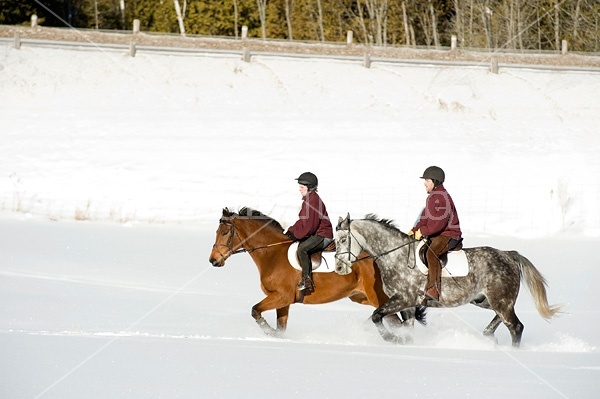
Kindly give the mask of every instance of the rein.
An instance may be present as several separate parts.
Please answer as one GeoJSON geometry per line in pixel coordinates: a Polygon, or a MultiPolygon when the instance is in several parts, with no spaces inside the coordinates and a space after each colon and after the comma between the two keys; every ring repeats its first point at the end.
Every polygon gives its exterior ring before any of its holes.
{"type": "MultiPolygon", "coordinates": [[[[348,252],[341,252],[340,255],[347,253],[348,255],[348,260],[350,261],[352,255],[355,257],[355,260],[350,262],[352,263],[367,259],[371,259],[376,260],[383,256],[387,255],[406,246],[412,245],[420,241],[413,238],[412,240],[408,242],[398,246],[379,254],[373,255],[369,255],[361,257],[358,257],[352,253],[350,249],[351,247],[351,243],[348,244],[348,252]]],[[[354,238],[358,243],[358,241],[352,232],[349,223],[348,228],[348,232],[349,234],[348,239],[354,238]]],[[[415,267],[416,265],[416,258],[415,260],[415,267]]],[[[410,252],[408,256],[410,257],[410,252]]]]}
{"type": "Polygon", "coordinates": [[[291,243],[294,241],[290,240],[285,240],[287,241],[282,241],[265,245],[251,248],[247,249],[243,247],[235,251],[232,251],[232,255],[235,254],[245,252],[251,253],[252,252],[259,249],[263,249],[284,244],[291,243]]]}
{"type": "Polygon", "coordinates": [[[416,243],[420,241],[418,240],[413,240],[413,241],[406,243],[379,254],[375,255],[369,255],[361,257],[357,257],[354,262],[355,262],[367,259],[372,259],[376,260],[381,257],[389,254],[393,252],[406,246],[408,246],[416,243]]]}
{"type": "Polygon", "coordinates": [[[230,256],[240,253],[246,252],[250,253],[256,250],[269,248],[271,247],[294,242],[291,240],[287,240],[278,242],[256,247],[250,248],[241,247],[237,249],[233,249],[233,239],[235,234],[238,238],[242,246],[245,241],[241,239],[238,232],[235,228],[233,222],[229,222],[222,220],[220,222],[225,225],[228,225],[230,230],[228,234],[229,236],[227,244],[213,244],[213,249],[217,249],[222,258],[226,258],[223,254],[218,248],[218,247],[222,246],[226,248],[230,254],[230,256]]]}

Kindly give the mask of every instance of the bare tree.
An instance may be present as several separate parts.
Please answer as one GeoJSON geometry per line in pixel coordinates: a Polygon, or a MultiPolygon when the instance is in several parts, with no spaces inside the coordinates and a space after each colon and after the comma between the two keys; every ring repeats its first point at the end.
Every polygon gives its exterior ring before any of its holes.
{"type": "Polygon", "coordinates": [[[554,34],[556,50],[560,51],[561,46],[560,29],[560,8],[561,4],[558,2],[561,0],[554,0],[554,34]]]}
{"type": "Polygon", "coordinates": [[[356,0],[358,13],[357,19],[363,33],[364,39],[364,43],[372,43],[372,37],[369,33],[365,24],[363,8],[360,0],[356,0]]]}
{"type": "Polygon", "coordinates": [[[286,22],[288,30],[288,38],[291,42],[293,39],[292,21],[293,5],[293,0],[286,0],[284,1],[285,5],[285,12],[286,22]]]}
{"type": "Polygon", "coordinates": [[[120,3],[120,9],[121,19],[122,29],[124,30],[126,29],[125,16],[125,0],[120,0],[119,5],[120,3]]]}
{"type": "Polygon", "coordinates": [[[318,18],[318,25],[320,37],[320,39],[323,43],[325,40],[324,30],[323,19],[323,11],[322,4],[321,0],[317,0],[318,18]]]}
{"type": "Polygon", "coordinates": [[[483,28],[485,33],[486,45],[487,48],[490,49],[494,48],[492,36],[493,34],[492,23],[493,11],[490,7],[489,9],[487,0],[485,0],[482,6],[481,12],[483,28]]]}
{"type": "Polygon", "coordinates": [[[236,40],[239,37],[238,26],[239,17],[238,0],[233,0],[234,14],[234,28],[236,40]]]}
{"type": "Polygon", "coordinates": [[[183,16],[185,12],[187,5],[187,0],[184,0],[183,13],[182,12],[180,5],[178,0],[173,0],[179,26],[181,35],[183,36],[187,35],[185,33],[184,18],[183,16]]]}
{"type": "Polygon", "coordinates": [[[579,23],[580,18],[581,8],[581,0],[577,0],[576,6],[574,11],[573,20],[573,30],[572,37],[573,35],[573,40],[577,40],[578,38],[578,33],[580,22],[579,23]]]}
{"type": "Polygon", "coordinates": [[[267,1],[269,0],[256,0],[257,2],[258,9],[259,13],[259,17],[261,25],[261,30],[263,40],[264,39],[266,39],[266,11],[267,1]]]}
{"type": "Polygon", "coordinates": [[[440,45],[439,38],[438,36],[437,21],[436,11],[434,7],[433,2],[432,0],[429,0],[429,5],[431,20],[431,26],[434,45],[437,49],[440,45]]]}
{"type": "Polygon", "coordinates": [[[462,47],[465,43],[464,44],[465,37],[464,30],[465,30],[463,13],[464,12],[461,0],[454,0],[455,15],[454,28],[458,41],[462,47]]]}
{"type": "Polygon", "coordinates": [[[365,4],[369,17],[369,22],[371,35],[375,37],[374,41],[376,45],[381,46],[387,42],[387,19],[389,3],[389,0],[365,0],[365,4]]]}
{"type": "Polygon", "coordinates": [[[409,29],[409,25],[405,1],[403,1],[402,4],[403,22],[406,41],[406,45],[409,46],[411,45],[411,37],[409,29]]]}

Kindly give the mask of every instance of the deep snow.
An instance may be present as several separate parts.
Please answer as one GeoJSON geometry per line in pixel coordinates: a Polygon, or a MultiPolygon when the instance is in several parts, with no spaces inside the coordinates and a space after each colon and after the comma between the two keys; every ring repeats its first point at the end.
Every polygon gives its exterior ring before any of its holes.
{"type": "Polygon", "coordinates": [[[599,364],[597,262],[593,256],[600,232],[600,163],[599,159],[600,73],[554,72],[502,68],[496,76],[483,67],[452,67],[376,64],[368,70],[356,62],[255,56],[249,64],[235,56],[139,54],[133,59],[119,52],[81,51],[25,47],[18,51],[5,44],[0,50],[0,350],[0,396],[9,398],[306,396],[337,397],[382,396],[486,398],[522,397],[595,398],[600,394],[599,364]],[[512,350],[507,329],[499,326],[496,345],[480,336],[493,314],[473,307],[430,310],[428,327],[416,326],[413,345],[396,346],[383,342],[367,320],[373,309],[346,301],[316,306],[293,305],[285,339],[266,338],[250,317],[251,306],[263,298],[255,267],[247,255],[235,255],[219,270],[207,263],[222,207],[253,206],[287,224],[294,222],[300,200],[293,177],[308,169],[320,175],[320,191],[334,219],[349,212],[355,218],[372,211],[408,229],[424,203],[425,193],[418,175],[430,164],[439,164],[447,171],[447,186],[459,208],[467,246],[485,245],[518,250],[532,261],[548,279],[550,303],[565,303],[567,313],[548,324],[537,314],[528,291],[523,287],[516,310],[525,327],[522,349],[512,350]]]}

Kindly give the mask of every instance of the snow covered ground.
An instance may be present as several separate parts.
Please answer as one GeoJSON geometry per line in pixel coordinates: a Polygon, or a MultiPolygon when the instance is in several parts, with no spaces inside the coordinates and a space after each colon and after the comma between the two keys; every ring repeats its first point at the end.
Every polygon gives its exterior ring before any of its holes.
{"type": "Polygon", "coordinates": [[[5,398],[152,397],[254,397],[263,396],[376,397],[381,396],[502,398],[506,397],[595,398],[600,394],[600,344],[597,282],[600,278],[594,253],[600,234],[600,95],[600,73],[554,72],[502,68],[496,76],[484,67],[446,67],[375,63],[370,70],[355,62],[256,56],[247,64],[236,56],[143,54],[132,57],[116,52],[0,46],[0,396],[5,398]],[[521,350],[512,350],[507,329],[499,326],[497,346],[480,336],[493,314],[473,307],[430,310],[428,327],[416,326],[413,345],[396,346],[383,342],[367,320],[373,309],[346,300],[321,306],[292,306],[287,335],[282,339],[266,338],[252,320],[249,308],[262,298],[255,267],[247,255],[234,255],[221,270],[209,266],[208,257],[222,207],[253,206],[287,225],[294,222],[300,201],[294,177],[309,169],[320,177],[320,191],[333,217],[374,212],[408,229],[424,204],[425,193],[419,175],[430,164],[442,166],[447,172],[447,187],[458,205],[467,246],[485,245],[521,251],[548,278],[550,303],[565,303],[567,313],[547,324],[536,312],[529,293],[523,287],[516,310],[525,327],[521,350]]]}

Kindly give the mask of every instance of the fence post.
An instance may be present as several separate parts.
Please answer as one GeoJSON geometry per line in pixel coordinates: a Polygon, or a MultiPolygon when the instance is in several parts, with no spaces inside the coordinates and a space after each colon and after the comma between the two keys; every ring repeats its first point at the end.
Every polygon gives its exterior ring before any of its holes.
{"type": "Polygon", "coordinates": [[[14,48],[16,49],[20,49],[21,45],[20,34],[20,32],[16,31],[14,37],[14,48]]]}
{"type": "Polygon", "coordinates": [[[243,50],[243,55],[242,60],[245,62],[249,62],[251,61],[251,57],[250,50],[246,47],[244,47],[243,50]]]}
{"type": "Polygon", "coordinates": [[[348,46],[352,45],[353,41],[353,31],[349,30],[348,32],[347,30],[347,44],[348,46]]]}
{"type": "Polygon", "coordinates": [[[493,56],[491,59],[491,62],[490,71],[495,74],[498,74],[499,70],[498,61],[497,57],[493,56]]]}
{"type": "Polygon", "coordinates": [[[33,14],[31,17],[31,25],[32,29],[33,29],[37,28],[38,24],[38,18],[36,14],[33,14]]]}
{"type": "Polygon", "coordinates": [[[369,53],[365,53],[364,58],[364,67],[366,68],[370,68],[371,66],[371,61],[369,53]]]}
{"type": "Polygon", "coordinates": [[[133,22],[133,34],[136,34],[140,32],[140,20],[138,19],[134,19],[133,22]]]}
{"type": "Polygon", "coordinates": [[[457,39],[456,35],[452,35],[451,38],[451,50],[453,51],[457,49],[457,39]]]}
{"type": "Polygon", "coordinates": [[[566,55],[568,51],[568,44],[567,40],[562,40],[561,45],[561,51],[562,55],[566,55]]]}
{"type": "Polygon", "coordinates": [[[135,57],[136,53],[136,45],[135,41],[131,41],[130,43],[129,52],[129,56],[131,57],[135,57]]]}
{"type": "Polygon", "coordinates": [[[244,25],[243,27],[242,25],[241,36],[242,40],[243,40],[247,39],[248,33],[248,26],[244,25]]]}

